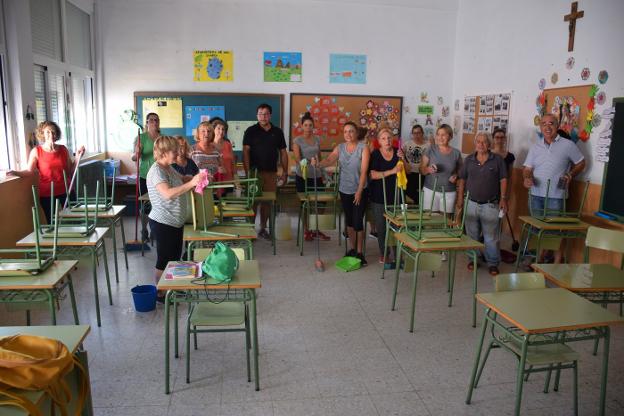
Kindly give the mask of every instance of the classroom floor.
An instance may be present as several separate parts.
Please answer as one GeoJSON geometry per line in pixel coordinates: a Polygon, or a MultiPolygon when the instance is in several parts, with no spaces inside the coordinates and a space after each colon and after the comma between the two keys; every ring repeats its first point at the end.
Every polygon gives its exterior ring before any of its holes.
{"type": "MultiPolygon", "coordinates": [[[[323,274],[314,270],[314,245],[306,243],[306,255],[300,257],[294,240],[278,242],[278,256],[272,256],[269,241],[258,241],[254,248],[261,270],[263,288],[259,290],[258,309],[261,390],[257,393],[246,379],[243,333],[199,334],[199,350],[191,352],[191,384],[186,384],[184,378],[184,356],[172,361],[172,395],[164,394],[163,323],[164,312],[162,304],[153,313],[134,312],[130,288],[137,284],[151,283],[155,249],[141,257],[140,252],[129,253],[130,270],[126,270],[120,254],[120,284],[112,282],[114,306],[107,305],[105,279],[100,280],[102,328],[96,326],[92,282],[88,267],[82,264],[73,275],[77,293],[80,321],[92,327],[84,345],[88,352],[95,415],[273,415],[277,416],[314,415],[512,415],[515,389],[515,358],[500,350],[493,351],[471,405],[464,404],[483,308],[478,308],[478,328],[471,328],[471,282],[464,258],[458,256],[454,303],[452,308],[447,307],[446,272],[434,278],[424,272],[419,276],[415,333],[408,332],[410,280],[403,273],[399,288],[398,311],[390,311],[393,274],[381,281],[376,240],[368,238],[368,266],[354,273],[339,273],[332,265],[343,253],[333,232],[331,242],[321,242],[321,256],[328,267],[323,274]]],[[[542,393],[544,374],[533,374],[526,385],[522,407],[522,415],[572,415],[571,371],[563,371],[560,392],[542,393]]],[[[601,356],[591,356],[592,342],[572,346],[582,354],[579,366],[579,415],[597,415],[601,356]]],[[[624,326],[612,328],[607,407],[608,415],[624,415],[624,326]]],[[[0,325],[25,325],[24,313],[2,311],[0,325]]],[[[73,324],[69,299],[64,299],[59,314],[59,324],[73,324]]],[[[494,287],[485,267],[479,268],[479,291],[491,291],[494,287]]],[[[49,325],[48,313],[42,311],[34,313],[33,324],[49,325]]],[[[133,226],[128,218],[126,228],[131,239],[133,226]]],[[[503,265],[501,272],[510,272],[511,266],[503,265]]],[[[114,269],[109,255],[111,274],[114,269]]]]}

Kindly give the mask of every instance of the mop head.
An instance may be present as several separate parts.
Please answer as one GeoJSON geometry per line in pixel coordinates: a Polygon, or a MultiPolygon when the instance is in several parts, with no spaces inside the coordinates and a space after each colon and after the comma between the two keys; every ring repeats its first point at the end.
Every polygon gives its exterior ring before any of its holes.
{"type": "Polygon", "coordinates": [[[337,261],[335,264],[336,268],[341,271],[346,272],[357,270],[361,267],[361,260],[358,258],[349,256],[345,256],[337,261]]]}

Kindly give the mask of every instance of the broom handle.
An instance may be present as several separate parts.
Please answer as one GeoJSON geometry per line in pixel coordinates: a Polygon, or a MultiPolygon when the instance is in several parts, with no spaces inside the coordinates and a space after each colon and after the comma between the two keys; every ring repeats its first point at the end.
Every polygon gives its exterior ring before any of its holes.
{"type": "MultiPolygon", "coordinates": [[[[135,193],[135,241],[138,241],[138,231],[139,209],[139,188],[140,184],[139,173],[140,165],[139,167],[140,159],[140,152],[136,157],[136,170],[135,193]]],[[[138,129],[137,141],[139,150],[141,149],[141,137],[140,139],[141,130],[139,127],[138,129]]]]}
{"type": "Polygon", "coordinates": [[[508,225],[510,229],[510,231],[512,238],[513,241],[517,241],[515,239],[513,228],[510,221],[509,216],[507,211],[505,214],[508,225]]]}
{"type": "Polygon", "coordinates": [[[69,187],[64,204],[63,209],[67,208],[70,197],[71,192],[74,185],[76,176],[77,174],[80,161],[82,154],[78,152],[77,158],[76,156],[74,171],[73,170],[72,176],[69,187]]]}

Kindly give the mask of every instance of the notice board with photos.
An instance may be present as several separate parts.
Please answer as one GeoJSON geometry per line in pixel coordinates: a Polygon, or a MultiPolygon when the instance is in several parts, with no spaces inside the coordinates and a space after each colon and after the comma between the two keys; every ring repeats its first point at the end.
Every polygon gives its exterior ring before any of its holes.
{"type": "Polygon", "coordinates": [[[494,129],[499,127],[508,130],[510,110],[511,93],[499,93],[494,94],[467,96],[464,99],[462,146],[462,153],[470,153],[474,151],[474,138],[477,132],[485,131],[491,133],[494,129]]]}

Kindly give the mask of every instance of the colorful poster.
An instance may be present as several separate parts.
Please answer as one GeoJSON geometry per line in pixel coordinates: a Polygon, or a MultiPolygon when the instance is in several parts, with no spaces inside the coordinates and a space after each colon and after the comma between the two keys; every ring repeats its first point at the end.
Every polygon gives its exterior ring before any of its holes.
{"type": "Polygon", "coordinates": [[[194,81],[205,82],[233,82],[233,51],[209,50],[205,51],[194,51],[193,55],[194,59],[194,81]]]}
{"type": "Polygon", "coordinates": [[[209,121],[215,117],[219,117],[225,121],[225,106],[185,106],[185,114],[186,136],[191,137],[195,136],[195,131],[199,123],[205,121],[209,121]]]}
{"type": "Polygon", "coordinates": [[[432,105],[418,105],[417,110],[417,114],[429,115],[433,115],[434,110],[434,106],[432,105]]]}
{"type": "Polygon", "coordinates": [[[264,82],[302,82],[302,54],[299,52],[264,52],[263,67],[264,65],[264,82]]]}
{"type": "Polygon", "coordinates": [[[329,79],[330,83],[361,84],[366,84],[366,55],[338,54],[330,54],[330,75],[329,79]]]}
{"type": "Polygon", "coordinates": [[[152,113],[152,112],[158,114],[160,121],[160,128],[183,128],[182,107],[182,98],[164,97],[159,97],[155,98],[145,98],[142,102],[142,114],[144,119],[147,114],[152,113]]]}
{"type": "Polygon", "coordinates": [[[243,147],[243,138],[245,130],[249,127],[257,123],[257,121],[255,120],[234,121],[228,120],[228,138],[231,142],[234,151],[242,151],[243,147]]]}

